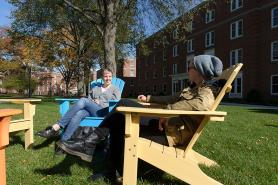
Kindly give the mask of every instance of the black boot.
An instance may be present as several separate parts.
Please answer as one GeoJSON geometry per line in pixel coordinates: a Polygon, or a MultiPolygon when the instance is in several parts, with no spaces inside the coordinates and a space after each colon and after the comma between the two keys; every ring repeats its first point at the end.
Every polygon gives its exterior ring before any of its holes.
{"type": "Polygon", "coordinates": [[[84,140],[70,140],[66,141],[59,141],[58,140],[57,145],[67,153],[73,155],[78,156],[82,159],[86,161],[91,162],[92,160],[93,155],[95,150],[95,145],[86,146],[84,140]]]}
{"type": "Polygon", "coordinates": [[[105,140],[109,133],[109,129],[107,128],[99,128],[99,127],[92,129],[84,127],[82,131],[82,128],[77,130],[78,134],[71,138],[70,140],[66,141],[61,141],[56,144],[66,152],[70,154],[78,156],[82,159],[86,161],[91,162],[94,153],[96,148],[96,145],[100,143],[105,140]]]}

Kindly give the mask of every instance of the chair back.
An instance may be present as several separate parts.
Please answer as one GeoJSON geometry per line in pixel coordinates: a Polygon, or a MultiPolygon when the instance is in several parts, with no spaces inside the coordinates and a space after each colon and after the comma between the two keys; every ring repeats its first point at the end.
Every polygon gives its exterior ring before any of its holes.
{"type": "MultiPolygon", "coordinates": [[[[125,83],[122,79],[115,77],[113,77],[112,80],[112,84],[119,88],[119,89],[121,93],[121,95],[124,88],[125,83]]],[[[90,83],[90,89],[91,89],[96,86],[100,86],[104,83],[102,78],[98,78],[100,79],[95,80],[90,83]]]]}
{"type": "Polygon", "coordinates": [[[234,65],[227,69],[222,72],[221,76],[217,77],[216,80],[225,79],[226,81],[225,85],[223,87],[216,98],[214,103],[211,109],[211,111],[215,111],[218,106],[225,95],[226,93],[230,92],[232,88],[232,84],[234,80],[239,72],[243,65],[242,63],[237,63],[239,64],[234,65]]]}
{"type": "MultiPolygon", "coordinates": [[[[232,83],[236,77],[243,65],[242,63],[237,63],[239,64],[234,65],[227,69],[222,72],[221,76],[217,77],[215,80],[225,79],[226,81],[225,85],[223,87],[216,98],[212,107],[210,111],[215,111],[218,106],[225,95],[227,93],[231,91],[232,87],[232,83]]],[[[209,119],[208,117],[204,117],[192,138],[189,143],[185,149],[185,153],[188,153],[193,147],[193,146],[199,137],[204,127],[207,123],[209,119]]]]}

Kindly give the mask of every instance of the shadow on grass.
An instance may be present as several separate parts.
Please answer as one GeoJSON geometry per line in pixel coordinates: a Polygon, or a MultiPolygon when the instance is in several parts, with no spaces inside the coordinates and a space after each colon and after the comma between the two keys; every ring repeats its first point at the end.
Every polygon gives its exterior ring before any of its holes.
{"type": "Polygon", "coordinates": [[[250,112],[260,113],[273,114],[278,114],[278,110],[274,109],[249,109],[250,112]]]}
{"type": "Polygon", "coordinates": [[[139,179],[145,183],[152,184],[157,184],[178,185],[183,185],[188,184],[174,177],[169,175],[165,172],[145,162],[141,160],[139,160],[138,167],[138,179],[139,179]]]}
{"type": "Polygon", "coordinates": [[[91,163],[83,161],[79,157],[70,155],[68,154],[64,154],[66,155],[64,159],[64,160],[50,168],[46,168],[42,169],[43,168],[38,168],[34,170],[34,173],[45,175],[53,175],[70,176],[71,174],[70,168],[75,164],[78,164],[79,166],[87,168],[93,171],[101,171],[98,169],[106,165],[104,165],[105,159],[102,151],[96,151],[96,153],[94,157],[94,159],[91,163]]]}
{"type": "Polygon", "coordinates": [[[24,148],[25,146],[25,144],[21,137],[22,136],[15,135],[18,133],[16,132],[10,134],[10,138],[9,145],[14,145],[19,144],[23,146],[24,148]]]}
{"type": "Polygon", "coordinates": [[[42,148],[47,147],[53,142],[55,142],[60,138],[51,138],[44,140],[41,144],[35,145],[33,146],[33,150],[38,150],[42,148]]]}
{"type": "Polygon", "coordinates": [[[278,128],[278,125],[268,124],[264,125],[270,127],[278,128]]]}

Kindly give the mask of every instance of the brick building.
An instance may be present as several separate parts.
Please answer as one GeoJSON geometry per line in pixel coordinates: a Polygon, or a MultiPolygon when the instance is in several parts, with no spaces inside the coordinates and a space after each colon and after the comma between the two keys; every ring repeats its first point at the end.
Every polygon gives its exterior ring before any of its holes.
{"type": "Polygon", "coordinates": [[[196,55],[203,54],[210,54],[218,56],[223,62],[225,69],[233,64],[241,62],[245,65],[242,70],[234,82],[232,92],[228,94],[230,98],[261,98],[265,101],[278,102],[278,0],[233,0],[227,1],[219,0],[215,0],[215,3],[208,4],[205,1],[193,9],[197,11],[192,18],[187,20],[188,29],[186,33],[181,31],[173,26],[168,30],[169,25],[177,25],[178,19],[142,42],[152,51],[148,54],[144,56],[139,43],[137,46],[137,94],[143,93],[145,94],[168,95],[180,91],[185,85],[187,81],[187,61],[196,55]],[[182,33],[185,39],[182,40],[178,39],[182,33]]]}
{"type": "Polygon", "coordinates": [[[117,72],[117,76],[125,81],[125,86],[122,95],[122,97],[132,97],[138,95],[135,93],[137,93],[135,89],[136,73],[136,60],[131,58],[125,58],[118,63],[117,72]]]}

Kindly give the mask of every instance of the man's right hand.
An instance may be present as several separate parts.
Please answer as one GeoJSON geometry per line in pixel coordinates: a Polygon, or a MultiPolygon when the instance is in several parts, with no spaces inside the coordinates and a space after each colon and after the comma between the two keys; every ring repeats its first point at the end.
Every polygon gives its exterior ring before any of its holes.
{"type": "Polygon", "coordinates": [[[144,95],[139,95],[138,98],[138,100],[142,102],[146,102],[147,101],[147,97],[144,95]]]}

